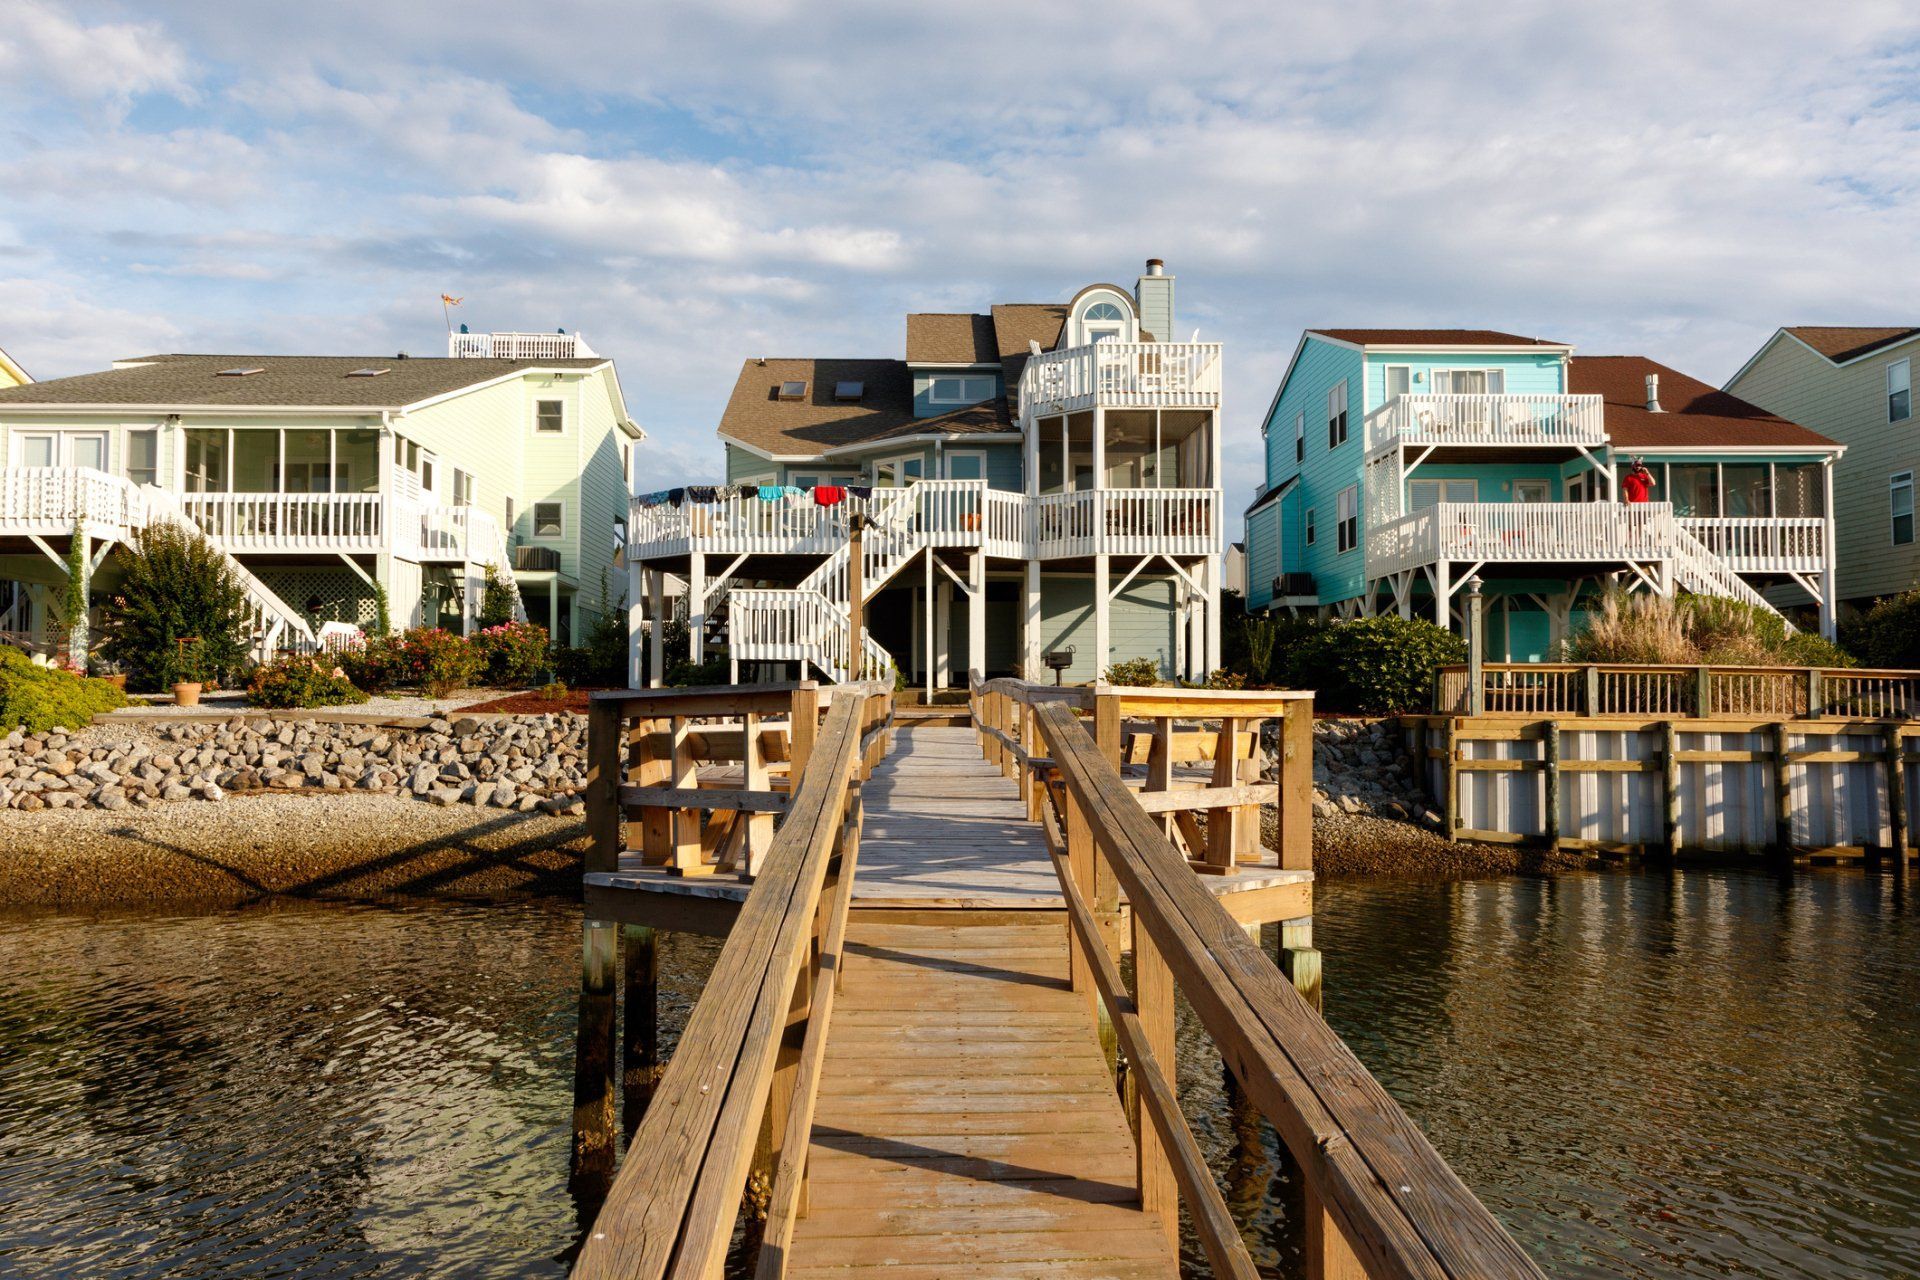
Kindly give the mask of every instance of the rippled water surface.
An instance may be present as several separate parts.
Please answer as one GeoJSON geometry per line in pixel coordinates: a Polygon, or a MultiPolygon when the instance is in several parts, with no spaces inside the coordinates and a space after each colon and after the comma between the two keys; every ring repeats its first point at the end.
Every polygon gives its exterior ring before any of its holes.
{"type": "MultiPolygon", "coordinates": [[[[0,919],[0,1276],[558,1276],[578,1226],[564,1185],[579,937],[577,909],[561,904],[265,907],[189,917],[0,919]]],[[[1555,1276],[1879,1276],[1920,1275],[1920,910],[1896,904],[1885,882],[1852,871],[1776,880],[1741,871],[1322,886],[1315,928],[1328,965],[1327,1015],[1469,1183],[1555,1276]]],[[[1262,1262],[1289,1275],[1288,1178],[1269,1133],[1236,1114],[1204,1036],[1184,1025],[1182,1079],[1190,1110],[1262,1262]]],[[[663,1023],[679,1026],[712,958],[712,943],[668,938],[663,948],[663,1023]]]]}

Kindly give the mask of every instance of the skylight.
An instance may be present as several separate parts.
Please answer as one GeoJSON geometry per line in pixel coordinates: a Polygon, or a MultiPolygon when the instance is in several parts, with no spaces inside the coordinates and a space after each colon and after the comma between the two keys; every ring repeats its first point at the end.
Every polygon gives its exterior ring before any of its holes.
{"type": "Polygon", "coordinates": [[[390,372],[390,369],[383,367],[363,367],[351,371],[345,376],[352,377],[364,377],[368,378],[380,376],[390,372]]]}
{"type": "Polygon", "coordinates": [[[864,389],[864,382],[857,380],[835,382],[835,399],[842,401],[857,401],[863,397],[864,389]]]}
{"type": "Polygon", "coordinates": [[[237,367],[219,371],[216,376],[227,377],[243,377],[259,373],[264,371],[263,367],[252,366],[254,367],[237,367]]]}
{"type": "Polygon", "coordinates": [[[779,388],[778,397],[782,400],[798,400],[803,398],[805,394],[806,384],[803,380],[782,381],[779,388]]]}

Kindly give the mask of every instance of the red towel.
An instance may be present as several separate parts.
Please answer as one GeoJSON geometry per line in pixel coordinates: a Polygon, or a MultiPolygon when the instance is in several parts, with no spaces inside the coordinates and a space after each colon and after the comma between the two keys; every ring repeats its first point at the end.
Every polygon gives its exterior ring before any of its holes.
{"type": "Polygon", "coordinates": [[[811,490],[815,501],[818,505],[827,506],[838,504],[844,497],[844,488],[840,486],[828,485],[818,485],[811,490]]]}

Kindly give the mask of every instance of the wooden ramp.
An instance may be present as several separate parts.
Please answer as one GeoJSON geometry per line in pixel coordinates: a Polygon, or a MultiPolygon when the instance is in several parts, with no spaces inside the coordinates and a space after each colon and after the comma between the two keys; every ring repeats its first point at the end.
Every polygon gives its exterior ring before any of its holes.
{"type": "Polygon", "coordinates": [[[1160,1278],[1179,1274],[1162,1219],[1137,1209],[1134,1140],[1094,1033],[1088,1001],[1071,992],[1064,930],[1057,918],[997,916],[969,925],[970,912],[900,923],[855,914],[848,932],[844,987],[835,1006],[812,1131],[810,1210],[796,1222],[788,1276],[932,1280],[947,1276],[1160,1278]]]}

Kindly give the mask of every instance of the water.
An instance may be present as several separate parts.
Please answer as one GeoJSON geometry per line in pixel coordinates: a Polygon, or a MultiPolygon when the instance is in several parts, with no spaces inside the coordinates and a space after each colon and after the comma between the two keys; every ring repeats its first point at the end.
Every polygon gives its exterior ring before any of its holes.
{"type": "MultiPolygon", "coordinates": [[[[579,935],[577,909],[561,903],[497,905],[297,905],[195,916],[0,919],[0,1277],[563,1276],[579,1225],[565,1185],[579,935]]],[[[1322,886],[1315,928],[1328,968],[1327,1015],[1474,1189],[1556,1277],[1920,1275],[1920,914],[1895,903],[1884,881],[1848,871],[1778,880],[1744,871],[1322,886]]],[[[1181,1082],[1191,1113],[1260,1261],[1291,1275],[1288,1177],[1269,1131],[1237,1121],[1210,1046],[1183,1023],[1181,1082]]],[[[714,952],[710,941],[666,938],[662,958],[663,1027],[681,1026],[714,952]]]]}

